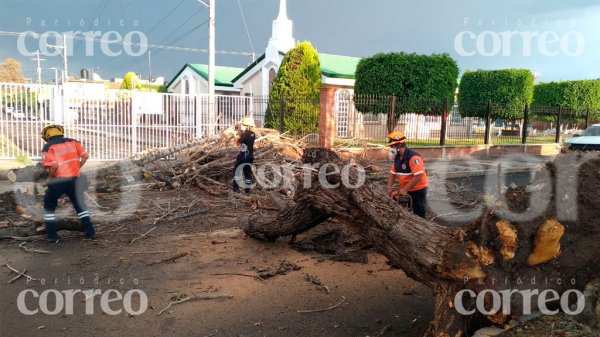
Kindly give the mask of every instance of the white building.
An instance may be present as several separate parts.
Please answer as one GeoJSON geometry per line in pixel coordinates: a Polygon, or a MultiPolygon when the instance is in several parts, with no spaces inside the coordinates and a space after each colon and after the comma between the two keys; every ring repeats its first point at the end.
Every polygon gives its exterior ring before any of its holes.
{"type": "MultiPolygon", "coordinates": [[[[272,22],[272,33],[264,53],[255,61],[245,68],[238,68],[217,66],[215,70],[215,90],[217,94],[232,95],[240,95],[267,96],[269,92],[285,53],[295,46],[296,42],[293,36],[293,22],[287,17],[287,0],[280,0],[279,16],[272,22]]],[[[319,53],[321,67],[323,76],[322,81],[323,86],[332,86],[351,91],[354,85],[354,78],[356,67],[360,59],[352,57],[324,54],[319,53]]],[[[208,66],[203,64],[186,64],[174,77],[167,87],[168,91],[176,93],[197,94],[208,93],[208,66]]]]}

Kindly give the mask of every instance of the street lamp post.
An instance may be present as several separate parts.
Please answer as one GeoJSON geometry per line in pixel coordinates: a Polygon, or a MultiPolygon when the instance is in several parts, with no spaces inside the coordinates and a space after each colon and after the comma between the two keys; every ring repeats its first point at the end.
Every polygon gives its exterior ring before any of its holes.
{"type": "Polygon", "coordinates": [[[66,34],[63,34],[63,44],[62,46],[54,45],[48,45],[48,47],[55,48],[63,57],[63,64],[64,68],[63,77],[62,83],[68,81],[68,60],[67,39],[66,34]]]}
{"type": "Polygon", "coordinates": [[[54,79],[55,77],[55,85],[58,85],[58,68],[54,67],[50,67],[52,68],[49,68],[49,70],[54,70],[55,75],[54,79]]]}

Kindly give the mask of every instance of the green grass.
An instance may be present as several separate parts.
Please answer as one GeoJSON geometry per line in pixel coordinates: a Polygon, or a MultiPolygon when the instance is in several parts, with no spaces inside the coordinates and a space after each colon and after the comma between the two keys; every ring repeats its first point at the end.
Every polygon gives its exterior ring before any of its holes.
{"type": "MultiPolygon", "coordinates": [[[[387,144],[383,141],[350,140],[337,139],[335,143],[335,147],[353,147],[376,146],[384,146],[387,144]]],[[[481,138],[446,138],[446,146],[465,146],[484,145],[484,140],[482,136],[481,138]]],[[[492,145],[519,145],[523,143],[520,137],[491,137],[492,145]]],[[[553,134],[549,136],[532,136],[527,138],[527,144],[547,144],[554,143],[555,138],[553,134]]],[[[440,146],[439,140],[411,140],[406,143],[411,147],[431,147],[440,146]]]]}
{"type": "Polygon", "coordinates": [[[26,153],[19,148],[9,139],[3,134],[0,134],[0,157],[7,157],[11,155],[15,155],[15,161],[21,164],[26,165],[32,165],[33,163],[28,157],[26,153]]]}

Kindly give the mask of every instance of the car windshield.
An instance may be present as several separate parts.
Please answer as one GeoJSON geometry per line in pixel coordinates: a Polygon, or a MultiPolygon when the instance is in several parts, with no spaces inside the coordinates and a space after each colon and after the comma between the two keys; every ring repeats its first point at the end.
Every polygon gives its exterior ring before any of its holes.
{"type": "Polygon", "coordinates": [[[590,127],[583,132],[582,131],[581,136],[600,136],[600,126],[593,126],[591,127],[590,127]]]}

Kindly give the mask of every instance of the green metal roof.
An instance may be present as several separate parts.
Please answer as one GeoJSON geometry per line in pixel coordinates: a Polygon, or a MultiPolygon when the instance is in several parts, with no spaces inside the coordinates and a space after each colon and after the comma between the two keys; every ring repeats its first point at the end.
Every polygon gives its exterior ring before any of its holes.
{"type": "Polygon", "coordinates": [[[356,68],[361,58],[354,57],[344,56],[325,54],[320,53],[319,56],[321,69],[323,76],[334,78],[355,79],[356,68]]]}
{"type": "Polygon", "coordinates": [[[265,58],[266,54],[263,54],[257,59],[245,68],[240,72],[239,71],[238,75],[233,78],[232,81],[233,82],[237,81],[237,80],[243,76],[253,68],[265,58]]]}
{"type": "MultiPolygon", "coordinates": [[[[326,54],[319,54],[321,69],[323,75],[332,78],[336,78],[355,79],[355,72],[360,58],[354,57],[336,55],[326,54]]],[[[266,57],[263,53],[258,59],[243,70],[236,77],[231,80],[235,82],[257,65],[266,57]]],[[[285,54],[280,52],[281,56],[285,54]]]]}
{"type": "MultiPolygon", "coordinates": [[[[356,68],[361,58],[354,57],[326,54],[319,54],[321,69],[323,75],[332,78],[355,79],[356,68]]],[[[254,62],[245,68],[216,66],[215,81],[215,86],[230,87],[234,87],[233,83],[253,68],[265,58],[265,55],[262,55],[254,62]]],[[[203,64],[187,64],[172,78],[176,79],[184,70],[188,66],[206,80],[208,80],[208,66],[203,64]]]]}
{"type": "MultiPolygon", "coordinates": [[[[241,68],[229,67],[219,66],[215,66],[215,85],[229,87],[233,87],[233,79],[245,69],[241,68]]],[[[189,67],[205,79],[208,80],[208,66],[203,64],[188,64],[189,67]]]]}
{"type": "MultiPolygon", "coordinates": [[[[221,66],[215,66],[215,85],[225,87],[233,87],[233,80],[244,68],[225,67],[221,66]]],[[[194,71],[206,80],[208,80],[208,66],[203,64],[187,64],[172,78],[177,79],[182,72],[188,67],[194,71]]]]}

